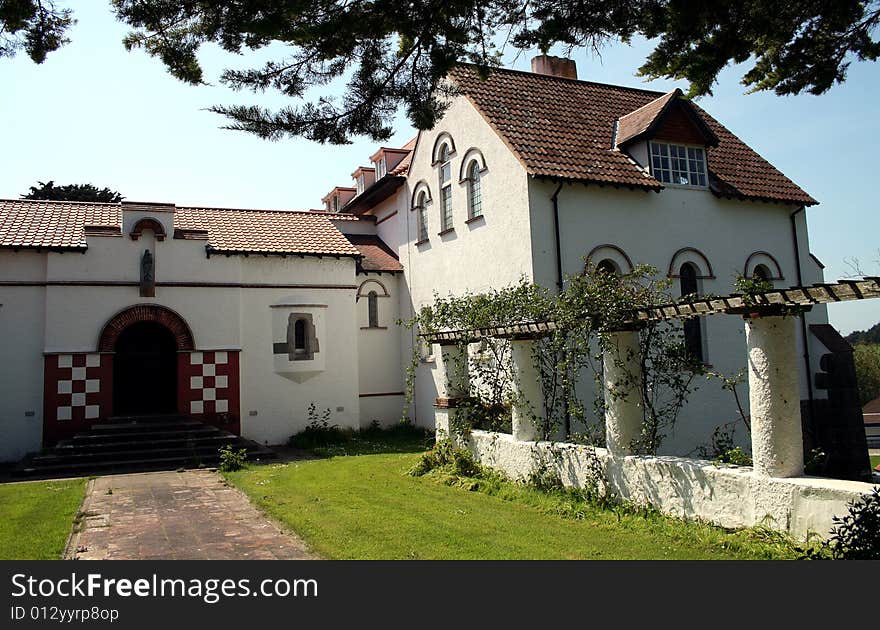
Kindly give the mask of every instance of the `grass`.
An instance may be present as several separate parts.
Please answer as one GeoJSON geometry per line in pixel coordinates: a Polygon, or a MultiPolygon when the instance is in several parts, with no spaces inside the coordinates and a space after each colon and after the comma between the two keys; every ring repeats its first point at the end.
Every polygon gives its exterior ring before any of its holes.
{"type": "Polygon", "coordinates": [[[637,513],[595,507],[564,491],[547,492],[502,480],[469,480],[432,473],[419,478],[408,475],[424,449],[424,438],[400,434],[390,441],[391,452],[381,452],[381,436],[334,445],[328,458],[252,467],[224,475],[264,511],[304,538],[314,551],[327,558],[350,559],[732,559],[797,557],[797,550],[782,536],[759,528],[734,532],[700,523],[689,523],[650,512],[637,513]]]}
{"type": "Polygon", "coordinates": [[[0,503],[2,515],[0,519],[0,559],[6,560],[19,559],[60,559],[76,514],[84,495],[86,479],[0,484],[0,503]]]}
{"type": "Polygon", "coordinates": [[[870,461],[871,467],[872,469],[879,465],[880,465],[880,455],[876,456],[870,456],[870,461]]]}

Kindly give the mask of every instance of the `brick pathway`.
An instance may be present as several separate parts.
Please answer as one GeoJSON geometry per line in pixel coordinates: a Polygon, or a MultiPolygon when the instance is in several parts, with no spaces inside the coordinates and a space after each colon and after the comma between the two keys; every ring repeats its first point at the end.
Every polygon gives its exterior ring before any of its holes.
{"type": "Polygon", "coordinates": [[[146,473],[98,477],[89,483],[77,532],[73,535],[66,555],[67,559],[308,559],[313,557],[300,539],[281,531],[255,508],[242,493],[226,484],[216,472],[204,470],[146,473]]]}

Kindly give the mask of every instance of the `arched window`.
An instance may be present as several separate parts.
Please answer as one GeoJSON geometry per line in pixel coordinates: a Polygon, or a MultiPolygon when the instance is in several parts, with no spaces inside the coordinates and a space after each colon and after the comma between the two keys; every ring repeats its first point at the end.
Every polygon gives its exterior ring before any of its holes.
{"type": "Polygon", "coordinates": [[[370,291],[367,296],[368,300],[368,326],[371,328],[379,328],[378,305],[378,296],[376,291],[370,291]]]}
{"type": "Polygon", "coordinates": [[[417,238],[418,242],[423,242],[428,240],[427,213],[426,205],[427,201],[427,194],[423,191],[419,193],[417,200],[417,238]]]}
{"type": "MultiPolygon", "coordinates": [[[[702,336],[702,323],[699,317],[684,319],[683,325],[684,341],[687,352],[695,359],[701,362],[704,362],[702,336]]],[[[698,272],[695,266],[691,263],[686,263],[681,266],[679,274],[680,278],[680,290],[682,296],[697,294],[699,291],[697,279],[698,272]]]]}
{"type": "Polygon", "coordinates": [[[473,160],[468,167],[467,179],[468,199],[468,214],[471,219],[482,216],[482,203],[480,166],[477,160],[473,160]]]}
{"type": "Polygon", "coordinates": [[[440,197],[440,215],[441,233],[453,228],[452,196],[451,175],[450,148],[448,144],[444,144],[440,149],[439,158],[439,175],[440,197]]]}

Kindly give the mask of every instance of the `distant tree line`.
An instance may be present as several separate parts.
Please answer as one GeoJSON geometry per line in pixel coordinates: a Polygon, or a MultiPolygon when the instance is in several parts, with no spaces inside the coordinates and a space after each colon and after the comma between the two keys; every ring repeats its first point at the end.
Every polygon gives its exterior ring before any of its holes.
{"type": "Polygon", "coordinates": [[[31,186],[28,193],[21,195],[21,199],[38,200],[118,203],[124,199],[121,194],[106,187],[101,189],[91,184],[76,184],[57,186],[51,180],[47,182],[38,182],[38,186],[31,186]]]}
{"type": "Polygon", "coordinates": [[[860,395],[860,399],[862,406],[880,396],[880,322],[865,331],[855,331],[845,338],[854,346],[854,360],[860,395]]]}

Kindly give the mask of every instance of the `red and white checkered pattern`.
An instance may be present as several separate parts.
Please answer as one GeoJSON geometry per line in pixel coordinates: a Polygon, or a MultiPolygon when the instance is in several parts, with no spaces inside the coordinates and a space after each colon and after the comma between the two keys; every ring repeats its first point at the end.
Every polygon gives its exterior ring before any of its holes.
{"type": "Polygon", "coordinates": [[[209,353],[195,352],[190,354],[191,375],[189,379],[190,397],[190,414],[228,413],[229,409],[229,393],[228,356],[227,352],[218,351],[209,353]]]}
{"type": "Polygon", "coordinates": [[[61,376],[57,382],[57,397],[56,420],[61,421],[68,421],[74,419],[97,419],[100,414],[100,401],[101,385],[100,376],[101,358],[99,354],[83,354],[73,355],[67,354],[58,356],[58,370],[61,376]]]}

